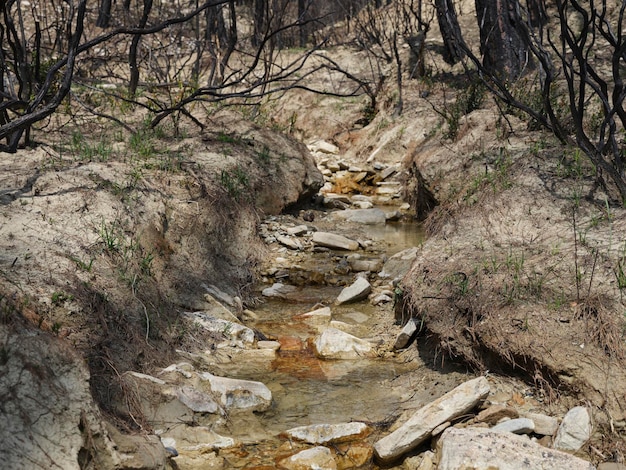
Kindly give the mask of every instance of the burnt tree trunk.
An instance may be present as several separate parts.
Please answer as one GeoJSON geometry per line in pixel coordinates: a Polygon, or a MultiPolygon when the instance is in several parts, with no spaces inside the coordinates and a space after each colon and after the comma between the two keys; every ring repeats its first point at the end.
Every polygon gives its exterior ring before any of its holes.
{"type": "Polygon", "coordinates": [[[252,43],[253,46],[259,46],[264,39],[266,34],[267,25],[268,17],[267,4],[267,0],[254,0],[253,30],[252,43]]]}
{"type": "Polygon", "coordinates": [[[466,54],[459,44],[463,41],[461,32],[453,2],[453,0],[435,0],[435,6],[437,13],[437,17],[440,30],[444,44],[444,50],[443,57],[446,62],[450,64],[454,64],[460,61],[466,54]]]}
{"type": "Polygon", "coordinates": [[[485,71],[506,81],[516,80],[522,73],[529,60],[528,47],[524,39],[523,30],[524,25],[520,13],[520,8],[518,0],[475,0],[478,25],[480,29],[481,54],[485,71]]]}
{"type": "Polygon", "coordinates": [[[101,0],[99,8],[99,11],[96,23],[96,27],[105,28],[109,26],[110,18],[111,16],[112,0],[101,0]]]}

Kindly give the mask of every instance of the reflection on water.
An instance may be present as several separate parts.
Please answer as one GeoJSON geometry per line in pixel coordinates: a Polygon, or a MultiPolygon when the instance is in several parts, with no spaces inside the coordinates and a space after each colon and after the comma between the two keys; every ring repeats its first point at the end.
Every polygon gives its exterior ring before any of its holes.
{"type": "Polygon", "coordinates": [[[424,240],[424,234],[423,227],[419,224],[415,222],[392,222],[382,225],[372,225],[368,226],[367,231],[368,236],[377,241],[385,241],[388,245],[390,249],[388,255],[392,255],[405,249],[421,245],[424,240]]]}

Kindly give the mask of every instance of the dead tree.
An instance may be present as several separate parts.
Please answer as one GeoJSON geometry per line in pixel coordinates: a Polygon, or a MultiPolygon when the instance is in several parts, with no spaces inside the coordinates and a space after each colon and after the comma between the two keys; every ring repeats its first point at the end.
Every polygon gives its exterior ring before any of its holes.
{"type": "Polygon", "coordinates": [[[457,43],[462,40],[462,35],[454,5],[453,0],[435,0],[434,4],[436,9],[438,22],[441,34],[444,44],[444,52],[443,57],[446,62],[450,64],[454,64],[462,60],[465,54],[463,48],[457,43]]]}
{"type": "Polygon", "coordinates": [[[505,80],[514,80],[518,78],[528,63],[529,57],[528,47],[520,30],[524,27],[518,0],[503,0],[496,2],[489,0],[476,0],[476,14],[480,31],[480,47],[484,68],[490,75],[499,75],[505,80]]]}

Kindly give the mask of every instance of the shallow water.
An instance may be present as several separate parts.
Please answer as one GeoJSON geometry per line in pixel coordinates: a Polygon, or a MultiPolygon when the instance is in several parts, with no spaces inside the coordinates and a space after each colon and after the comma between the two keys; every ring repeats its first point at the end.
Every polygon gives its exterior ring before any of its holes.
{"type": "MultiPolygon", "coordinates": [[[[236,378],[261,381],[272,391],[274,405],[270,410],[239,421],[233,416],[233,424],[229,429],[230,435],[248,444],[256,443],[256,454],[264,454],[260,449],[280,445],[276,438],[279,433],[294,427],[314,424],[359,421],[374,423],[384,421],[398,414],[407,391],[400,387],[392,387],[392,382],[401,375],[425,367],[421,361],[405,361],[399,357],[367,358],[352,360],[319,360],[312,352],[308,342],[319,333],[317,328],[294,317],[325,305],[332,306],[332,319],[350,324],[350,333],[361,338],[367,338],[374,344],[390,340],[390,338],[370,338],[375,325],[381,322],[381,315],[393,315],[390,305],[381,309],[366,301],[340,306],[332,305],[343,286],[330,286],[313,283],[302,286],[286,300],[268,299],[254,310],[260,320],[248,324],[269,338],[279,340],[282,348],[274,355],[241,356],[224,365],[224,374],[236,378]]],[[[366,228],[368,237],[384,246],[383,253],[362,253],[362,259],[393,255],[397,252],[420,244],[423,238],[420,226],[408,223],[395,223],[382,226],[370,226],[366,228]]],[[[312,253],[299,269],[303,271],[331,272],[338,259],[348,253],[327,253],[312,253]]],[[[344,276],[349,283],[354,278],[354,272],[344,276]]],[[[259,462],[265,460],[259,455],[255,455],[259,462]]]]}

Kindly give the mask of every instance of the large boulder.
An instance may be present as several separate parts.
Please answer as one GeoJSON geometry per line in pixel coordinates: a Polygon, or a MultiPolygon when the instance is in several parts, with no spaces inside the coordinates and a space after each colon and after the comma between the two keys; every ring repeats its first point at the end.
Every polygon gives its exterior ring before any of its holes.
{"type": "MultiPolygon", "coordinates": [[[[41,331],[4,324],[0,324],[0,392],[2,399],[0,410],[0,439],[2,443],[2,468],[13,469],[50,469],[79,470],[96,451],[101,468],[115,468],[121,461],[121,454],[115,449],[91,395],[88,370],[85,364],[71,347],[59,339],[41,331]]],[[[164,465],[164,455],[159,465],[164,465]]]]}
{"type": "Polygon", "coordinates": [[[372,349],[371,343],[334,328],[328,328],[315,338],[313,345],[316,355],[321,358],[328,359],[354,359],[368,355],[372,349]]]}
{"type": "Polygon", "coordinates": [[[438,443],[439,453],[439,461],[438,470],[464,470],[469,468],[479,470],[515,470],[524,469],[547,470],[561,469],[576,470],[591,470],[595,468],[591,463],[566,453],[546,448],[524,436],[520,436],[510,433],[502,433],[482,428],[465,428],[461,429],[452,427],[444,431],[438,443]]]}

